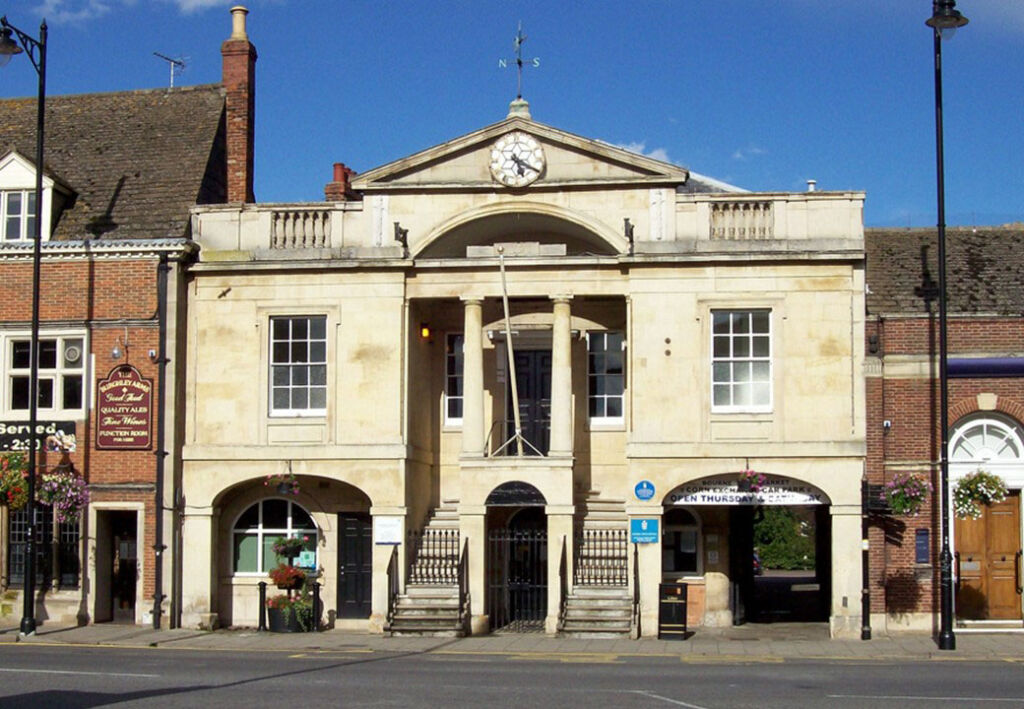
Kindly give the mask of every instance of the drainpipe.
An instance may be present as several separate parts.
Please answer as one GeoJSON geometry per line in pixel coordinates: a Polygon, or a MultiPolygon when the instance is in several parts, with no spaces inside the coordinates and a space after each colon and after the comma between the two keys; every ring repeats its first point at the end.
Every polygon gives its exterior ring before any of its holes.
{"type": "Polygon", "coordinates": [[[161,253],[157,272],[158,326],[158,352],[155,360],[158,365],[157,437],[155,454],[156,458],[155,473],[155,537],[153,547],[155,554],[153,609],[152,616],[154,629],[160,629],[161,623],[162,603],[164,599],[163,588],[163,551],[167,548],[163,541],[164,481],[165,461],[167,454],[165,449],[166,367],[168,360],[166,356],[167,316],[167,281],[169,268],[167,253],[161,253]]]}

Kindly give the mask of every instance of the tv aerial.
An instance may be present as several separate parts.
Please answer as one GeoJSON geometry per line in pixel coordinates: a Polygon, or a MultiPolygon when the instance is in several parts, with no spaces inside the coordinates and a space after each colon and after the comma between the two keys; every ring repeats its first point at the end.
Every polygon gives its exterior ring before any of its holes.
{"type": "Polygon", "coordinates": [[[187,57],[173,58],[157,52],[152,52],[155,56],[167,62],[169,65],[170,74],[169,83],[170,88],[174,88],[174,79],[176,74],[179,75],[185,71],[187,57]]]}

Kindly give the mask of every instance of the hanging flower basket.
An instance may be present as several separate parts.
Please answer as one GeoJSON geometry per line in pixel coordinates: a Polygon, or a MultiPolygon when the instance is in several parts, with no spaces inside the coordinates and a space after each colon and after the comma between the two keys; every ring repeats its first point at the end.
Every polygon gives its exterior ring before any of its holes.
{"type": "Polygon", "coordinates": [[[968,474],[958,480],[953,491],[953,499],[954,511],[957,517],[963,519],[979,519],[982,514],[982,506],[988,506],[994,503],[1002,502],[1007,497],[1007,490],[1005,482],[1002,478],[979,468],[974,472],[968,474]]]}
{"type": "Polygon", "coordinates": [[[306,573],[297,567],[287,564],[282,563],[270,571],[269,575],[271,579],[279,589],[286,590],[294,590],[301,589],[305,582],[306,578],[306,573]]]}
{"type": "Polygon", "coordinates": [[[12,510],[17,510],[23,508],[28,500],[27,464],[24,456],[20,453],[11,453],[0,456],[0,505],[6,505],[12,510]]]}
{"type": "Polygon", "coordinates": [[[304,549],[309,540],[308,536],[300,537],[279,537],[273,542],[272,549],[275,554],[286,559],[290,560],[299,555],[304,549]]]}
{"type": "Polygon", "coordinates": [[[58,468],[51,472],[41,474],[37,484],[37,497],[39,501],[51,505],[55,511],[58,522],[65,522],[77,518],[80,513],[87,505],[89,498],[86,480],[70,466],[58,468]]]}
{"type": "Polygon", "coordinates": [[[297,478],[294,473],[290,472],[273,474],[266,476],[264,483],[265,486],[272,487],[280,494],[285,495],[298,495],[300,488],[297,478]]]}
{"type": "Polygon", "coordinates": [[[902,473],[894,476],[892,480],[884,485],[881,497],[887,503],[890,510],[895,515],[917,516],[921,510],[929,494],[933,489],[929,480],[917,473],[902,473]]]}
{"type": "Polygon", "coordinates": [[[758,493],[767,483],[767,476],[763,473],[748,469],[740,472],[737,488],[741,492],[747,492],[758,493]]]}

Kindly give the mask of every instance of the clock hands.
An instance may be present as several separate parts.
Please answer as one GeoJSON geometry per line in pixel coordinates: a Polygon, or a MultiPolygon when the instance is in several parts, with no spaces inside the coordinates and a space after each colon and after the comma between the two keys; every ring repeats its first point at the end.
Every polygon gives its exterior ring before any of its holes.
{"type": "Polygon", "coordinates": [[[521,176],[525,176],[525,171],[528,169],[539,173],[538,169],[522,158],[518,155],[513,153],[510,157],[517,166],[517,174],[521,176]]]}

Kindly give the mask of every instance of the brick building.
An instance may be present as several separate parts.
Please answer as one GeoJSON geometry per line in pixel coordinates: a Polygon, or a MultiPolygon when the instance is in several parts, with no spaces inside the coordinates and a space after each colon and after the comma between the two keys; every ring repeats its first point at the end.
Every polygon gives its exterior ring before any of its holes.
{"type": "MultiPolygon", "coordinates": [[[[1024,291],[1021,286],[1024,227],[947,229],[947,265],[949,388],[949,450],[951,490],[962,477],[980,468],[1004,478],[1009,494],[1004,502],[983,509],[980,520],[951,517],[951,546],[954,556],[956,622],[962,625],[1021,624],[1021,489],[1024,484],[1024,291]]],[[[940,528],[938,497],[939,417],[936,234],[935,229],[869,229],[865,235],[867,286],[866,303],[867,481],[880,486],[898,474],[918,473],[934,486],[930,504],[916,516],[872,515],[869,534],[871,614],[875,628],[934,629],[938,624],[940,528]]]]}
{"type": "MultiPolygon", "coordinates": [[[[37,620],[141,622],[177,612],[172,601],[180,552],[174,511],[179,504],[178,409],[183,351],[178,333],[185,319],[183,269],[193,256],[189,207],[251,198],[253,66],[257,55],[245,35],[244,10],[235,10],[233,34],[223,45],[224,83],[192,87],[50,97],[47,101],[43,188],[38,420],[44,433],[58,434],[64,446],[40,454],[40,473],[68,467],[86,479],[91,501],[79,519],[58,523],[49,505],[36,507],[37,620]]],[[[0,452],[28,449],[30,334],[35,193],[35,99],[0,100],[0,194],[3,217],[0,245],[0,452]]],[[[26,510],[0,509],[0,583],[5,593],[4,614],[19,616],[25,569],[26,510]]]]}

